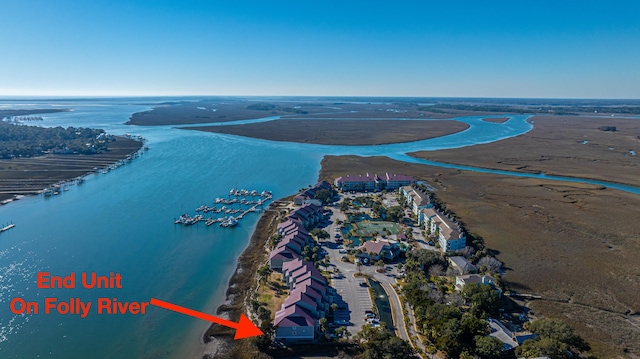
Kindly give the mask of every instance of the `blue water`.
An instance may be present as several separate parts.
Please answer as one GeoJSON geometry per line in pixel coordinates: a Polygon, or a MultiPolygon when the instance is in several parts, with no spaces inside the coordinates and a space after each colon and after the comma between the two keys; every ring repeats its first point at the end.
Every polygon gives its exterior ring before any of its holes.
{"type": "MultiPolygon", "coordinates": [[[[72,112],[44,114],[43,126],[69,126],[102,128],[113,134],[140,134],[148,140],[149,151],[131,163],[107,174],[93,175],[82,185],[49,199],[39,196],[31,197],[0,207],[0,224],[12,221],[17,226],[0,236],[0,358],[179,358],[193,355],[190,349],[197,348],[201,334],[208,327],[207,323],[158,308],[149,308],[146,315],[96,315],[94,309],[86,319],[75,315],[44,314],[15,316],[9,310],[9,303],[15,296],[42,304],[45,297],[56,297],[61,300],[75,297],[94,302],[99,297],[116,297],[120,301],[145,301],[153,297],[198,310],[212,312],[223,299],[227,281],[234,269],[236,259],[245,247],[258,219],[257,215],[248,216],[236,227],[228,229],[199,225],[188,227],[173,225],[173,218],[185,212],[194,213],[195,208],[229,192],[232,187],[273,191],[275,199],[289,195],[300,188],[316,182],[322,156],[328,154],[384,155],[411,162],[426,162],[406,156],[406,152],[460,147],[489,142],[522,134],[531,128],[526,116],[514,116],[502,125],[486,122],[476,116],[457,119],[472,125],[468,130],[449,136],[411,143],[373,146],[328,146],[266,141],[235,136],[174,129],[170,126],[155,127],[123,126],[132,113],[149,109],[149,103],[168,100],[164,99],[102,99],[62,100],[45,102],[9,100],[0,102],[0,108],[73,108],[72,112]],[[84,271],[105,275],[112,271],[122,274],[123,289],[36,289],[36,274],[41,271],[48,271],[55,275],[79,274],[84,271]]],[[[637,194],[638,188],[627,188],[637,194]]],[[[274,117],[255,121],[269,121],[274,117]]]]}

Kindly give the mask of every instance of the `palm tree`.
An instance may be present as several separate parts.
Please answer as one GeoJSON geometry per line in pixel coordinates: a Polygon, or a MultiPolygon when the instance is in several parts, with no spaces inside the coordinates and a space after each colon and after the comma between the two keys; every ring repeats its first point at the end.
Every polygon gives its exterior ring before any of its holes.
{"type": "Polygon", "coordinates": [[[323,332],[323,333],[327,331],[328,327],[328,320],[325,318],[321,318],[319,319],[320,331],[323,332]]]}
{"type": "Polygon", "coordinates": [[[257,272],[259,276],[259,282],[263,283],[267,282],[270,275],[273,271],[270,267],[268,263],[266,263],[260,267],[257,272]]]}

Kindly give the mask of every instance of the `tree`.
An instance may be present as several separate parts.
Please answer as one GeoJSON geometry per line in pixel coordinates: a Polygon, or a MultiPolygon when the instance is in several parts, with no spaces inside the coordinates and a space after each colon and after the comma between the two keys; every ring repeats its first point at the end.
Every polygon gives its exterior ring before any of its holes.
{"type": "Polygon", "coordinates": [[[502,355],[504,347],[504,343],[497,339],[491,336],[476,336],[475,339],[476,353],[481,356],[482,359],[499,359],[502,355]]]}
{"type": "Polygon", "coordinates": [[[404,219],[404,210],[402,207],[398,206],[395,206],[388,208],[386,212],[387,218],[391,221],[395,222],[399,222],[403,217],[404,219]]]}
{"type": "Polygon", "coordinates": [[[270,267],[268,263],[263,264],[265,265],[260,266],[257,272],[259,276],[259,281],[262,283],[268,282],[267,281],[270,275],[273,271],[270,267]]]}
{"type": "Polygon", "coordinates": [[[415,260],[424,271],[428,270],[433,265],[437,264],[441,265],[443,269],[447,267],[447,262],[443,256],[440,253],[424,249],[420,249],[416,251],[409,252],[409,258],[415,260]]]}
{"type": "Polygon", "coordinates": [[[383,260],[381,259],[376,262],[376,266],[381,270],[384,268],[385,264],[383,260]]]}
{"type": "Polygon", "coordinates": [[[441,276],[444,274],[444,270],[441,264],[433,264],[435,265],[431,265],[428,270],[428,274],[431,276],[441,276]]]}
{"type": "Polygon", "coordinates": [[[460,253],[463,257],[468,258],[472,256],[475,252],[475,250],[474,248],[469,246],[465,246],[464,248],[460,250],[460,253]]]}
{"type": "Polygon", "coordinates": [[[482,257],[477,263],[480,268],[483,272],[490,272],[497,273],[501,270],[502,266],[502,262],[493,257],[488,256],[486,257],[482,257]]]}
{"type": "Polygon", "coordinates": [[[358,273],[361,273],[362,266],[362,262],[360,261],[358,261],[357,264],[356,263],[358,273]]]}
{"type": "Polygon", "coordinates": [[[271,321],[264,321],[260,326],[260,328],[264,334],[256,337],[251,338],[254,344],[259,350],[263,352],[267,350],[271,346],[273,334],[275,333],[275,328],[271,321]]]}
{"type": "Polygon", "coordinates": [[[364,350],[361,357],[367,359],[402,359],[415,358],[415,353],[413,348],[409,343],[390,333],[383,326],[375,328],[368,324],[363,326],[362,330],[357,335],[357,337],[365,341],[361,345],[364,350]]]}
{"type": "Polygon", "coordinates": [[[327,331],[328,327],[328,320],[325,318],[320,318],[318,322],[320,327],[320,331],[323,333],[325,333],[327,331]]]}
{"type": "Polygon", "coordinates": [[[463,298],[471,305],[471,312],[478,316],[490,316],[498,314],[499,304],[499,294],[491,285],[481,284],[468,284],[463,287],[462,294],[463,298]]]}
{"type": "Polygon", "coordinates": [[[330,191],[326,189],[322,189],[318,191],[317,191],[314,197],[314,198],[319,200],[322,201],[323,204],[328,204],[330,201],[332,197],[331,191],[330,191]]]}
{"type": "Polygon", "coordinates": [[[522,345],[516,349],[516,354],[528,356],[532,354],[539,356],[544,355],[548,356],[552,359],[563,359],[577,357],[580,353],[584,353],[590,351],[590,346],[586,341],[576,334],[570,326],[562,321],[557,319],[552,319],[542,319],[531,322],[527,324],[528,329],[533,333],[538,335],[538,338],[524,341],[522,345]]]}
{"type": "Polygon", "coordinates": [[[318,228],[315,228],[309,232],[312,235],[318,239],[326,239],[330,237],[329,233],[322,229],[318,228]]]}
{"type": "Polygon", "coordinates": [[[375,202],[372,206],[372,212],[378,217],[382,218],[384,213],[384,207],[381,203],[377,202],[375,202]]]}
{"type": "Polygon", "coordinates": [[[257,311],[258,318],[262,321],[270,321],[271,313],[271,311],[265,307],[264,306],[260,306],[257,311]]]}
{"type": "Polygon", "coordinates": [[[270,236],[269,241],[269,245],[270,249],[274,249],[281,240],[282,239],[282,235],[277,233],[270,236]]]}
{"type": "Polygon", "coordinates": [[[322,264],[326,271],[326,268],[330,266],[330,261],[328,257],[325,257],[322,262],[322,264]]]}

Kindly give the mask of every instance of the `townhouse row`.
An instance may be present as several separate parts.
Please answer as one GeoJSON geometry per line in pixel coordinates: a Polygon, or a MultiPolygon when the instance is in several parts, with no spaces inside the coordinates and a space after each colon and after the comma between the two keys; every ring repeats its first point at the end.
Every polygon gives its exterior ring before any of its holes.
{"type": "MultiPolygon", "coordinates": [[[[301,201],[302,206],[294,210],[287,216],[286,220],[277,226],[277,233],[282,237],[280,241],[270,254],[269,263],[271,269],[282,273],[282,280],[290,290],[290,294],[275,315],[274,324],[276,328],[275,336],[276,340],[287,342],[300,342],[313,341],[319,334],[319,320],[325,317],[335,294],[335,290],[329,286],[327,281],[321,273],[312,262],[304,261],[302,257],[305,247],[313,248],[316,244],[306,229],[311,228],[318,224],[323,218],[323,207],[311,201],[301,201]]],[[[299,194],[300,198],[313,199],[313,191],[306,190],[299,194]]],[[[326,182],[322,182],[313,187],[317,191],[331,185],[326,182]]]]}
{"type": "Polygon", "coordinates": [[[371,174],[367,172],[366,174],[359,174],[342,176],[335,179],[334,183],[337,188],[342,191],[348,191],[369,192],[386,190],[389,191],[394,191],[401,187],[414,183],[415,181],[413,177],[400,174],[392,174],[386,173],[383,175],[371,174]]]}
{"type": "Polygon", "coordinates": [[[464,228],[455,220],[435,208],[427,193],[411,186],[402,186],[399,190],[405,199],[406,203],[411,209],[412,213],[417,217],[418,225],[423,226],[430,230],[431,234],[435,236],[438,241],[441,251],[447,254],[463,249],[466,245],[466,236],[464,228]]]}

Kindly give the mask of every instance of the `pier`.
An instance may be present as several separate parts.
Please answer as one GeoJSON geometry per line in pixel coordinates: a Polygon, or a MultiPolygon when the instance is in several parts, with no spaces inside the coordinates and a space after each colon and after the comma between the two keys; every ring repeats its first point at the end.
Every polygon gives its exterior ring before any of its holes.
{"type": "Polygon", "coordinates": [[[232,227],[238,224],[239,220],[243,219],[247,214],[261,211],[260,207],[273,198],[271,191],[263,191],[259,193],[254,190],[250,191],[242,189],[232,189],[227,198],[219,197],[215,199],[213,206],[203,205],[194,210],[198,213],[192,217],[188,214],[183,214],[178,218],[173,220],[175,224],[182,224],[188,226],[193,225],[203,220],[208,227],[217,222],[222,227],[232,227]],[[201,212],[208,213],[216,213],[223,214],[223,217],[215,218],[211,216],[205,219],[201,212]],[[232,208],[236,203],[239,208],[232,208]],[[215,205],[223,205],[219,207],[215,205]]]}
{"type": "Polygon", "coordinates": [[[10,229],[14,228],[15,226],[16,225],[12,223],[10,224],[5,226],[1,228],[0,229],[0,233],[7,231],[10,229]]]}

